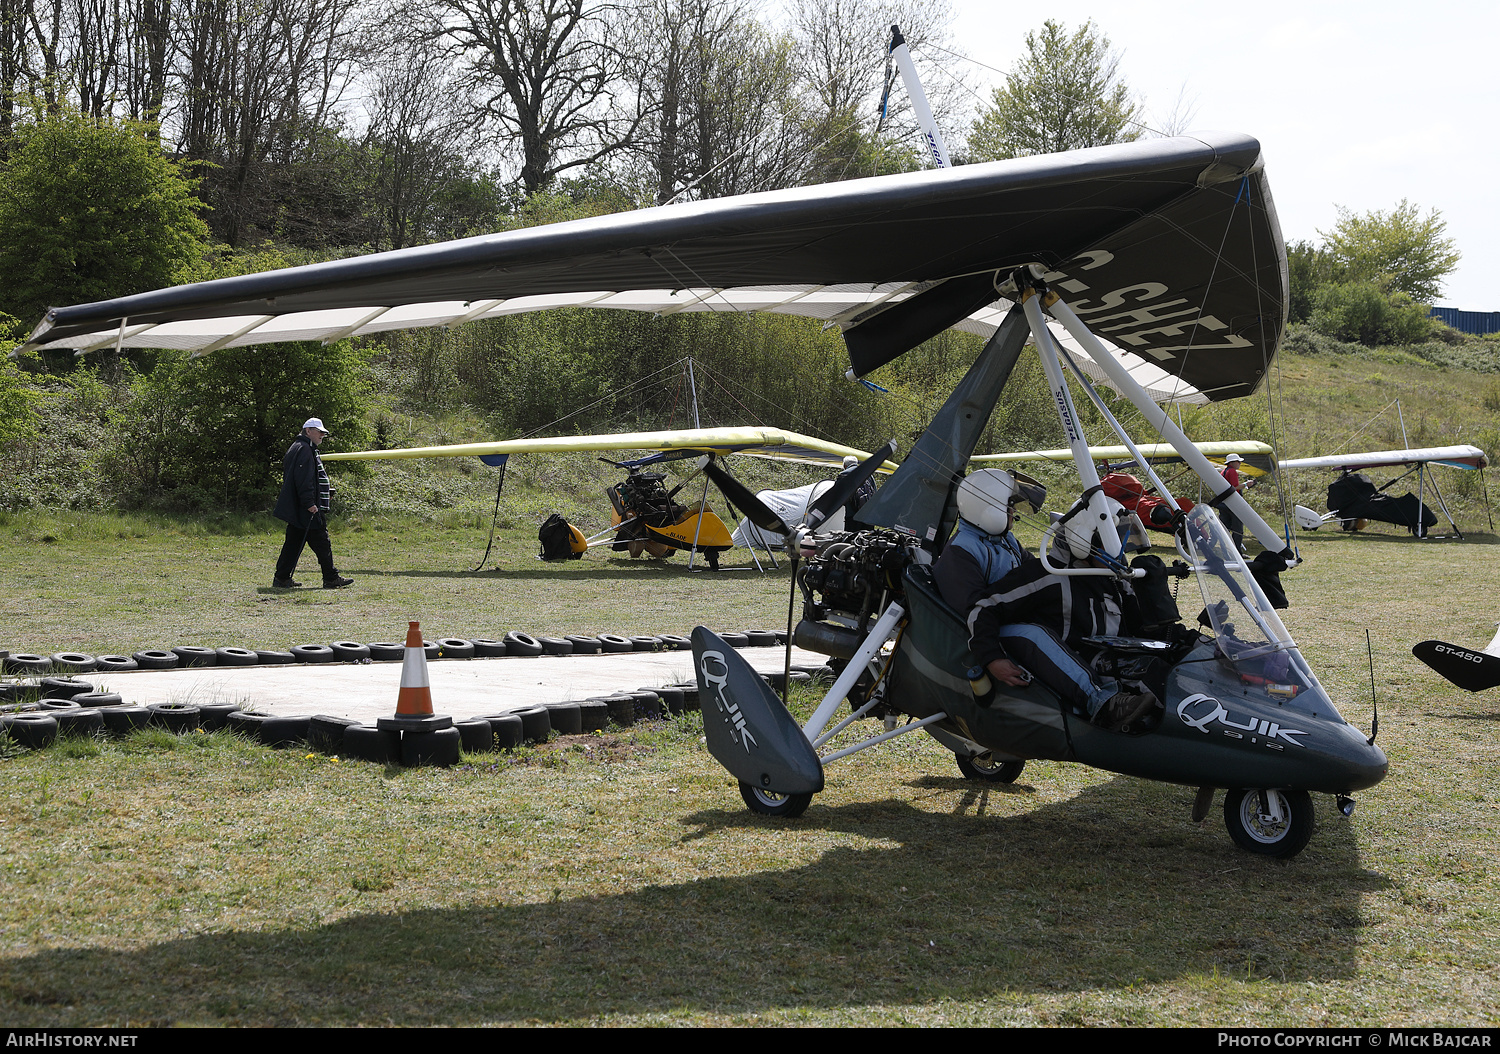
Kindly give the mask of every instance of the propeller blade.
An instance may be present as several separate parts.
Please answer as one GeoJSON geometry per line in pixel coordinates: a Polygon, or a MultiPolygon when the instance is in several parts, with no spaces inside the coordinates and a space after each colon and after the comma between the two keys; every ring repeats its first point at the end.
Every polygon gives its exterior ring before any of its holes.
{"type": "Polygon", "coordinates": [[[714,461],[710,460],[704,467],[705,471],[731,504],[741,509],[755,526],[769,532],[784,535],[790,534],[788,526],[753,493],[714,461]]]}
{"type": "MultiPolygon", "coordinates": [[[[850,472],[837,478],[834,484],[815,501],[809,510],[806,524],[810,529],[815,529],[852,498],[860,486],[876,472],[878,468],[895,453],[897,446],[896,440],[892,439],[850,472]]],[[[851,529],[850,525],[846,524],[846,529],[851,529]]]]}

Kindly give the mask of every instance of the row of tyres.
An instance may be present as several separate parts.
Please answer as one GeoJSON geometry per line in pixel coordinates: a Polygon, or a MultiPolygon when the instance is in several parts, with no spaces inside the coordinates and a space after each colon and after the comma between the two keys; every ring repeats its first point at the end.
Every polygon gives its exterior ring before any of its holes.
{"type": "MultiPolygon", "coordinates": [[[[405,654],[405,643],[336,641],[326,644],[297,645],[285,651],[232,647],[180,646],[169,649],[146,649],[130,655],[90,655],[78,652],[0,654],[5,673],[35,677],[51,673],[119,672],[214,666],[236,667],[306,663],[401,661],[405,654]]],[[[423,642],[428,660],[691,650],[689,638],[675,634],[624,636],[609,634],[534,637],[524,632],[510,631],[501,638],[444,638],[423,642]]],[[[720,635],[733,647],[771,646],[785,642],[785,634],[764,629],[720,635]]]]}

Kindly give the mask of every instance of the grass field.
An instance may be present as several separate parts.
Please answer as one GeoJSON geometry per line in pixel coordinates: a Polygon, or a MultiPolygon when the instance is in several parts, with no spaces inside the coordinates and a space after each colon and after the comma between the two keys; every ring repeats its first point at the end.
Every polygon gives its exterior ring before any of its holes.
{"type": "MultiPolygon", "coordinates": [[[[934,742],[914,735],[830,767],[828,787],[799,821],[754,818],[702,746],[694,719],[504,755],[474,756],[450,770],[399,770],[261,748],[221,735],[79,744],[1,758],[0,1019],[9,1025],[200,1024],[1500,1024],[1500,700],[1456,691],[1410,657],[1410,644],[1431,636],[1482,646],[1500,615],[1494,536],[1421,544],[1392,534],[1303,536],[1304,566],[1285,577],[1293,606],[1285,618],[1347,719],[1370,727],[1369,629],[1388,780],[1363,794],[1351,821],[1317,798],[1318,831],[1301,857],[1280,863],[1236,851],[1215,808],[1201,825],[1188,819],[1193,791],[1057,763],[1032,763],[1014,786],[970,785],[934,742]]],[[[565,567],[536,562],[529,530],[507,532],[498,572],[466,573],[484,547],[479,530],[371,529],[334,535],[341,565],[358,580],[350,591],[275,593],[266,588],[277,537],[265,531],[219,536],[168,522],[15,517],[0,557],[4,625],[10,650],[129,650],[185,643],[280,645],[334,639],[390,639],[414,616],[433,634],[682,631],[699,622],[724,628],[776,625],[785,615],[786,573],[701,575],[591,555],[565,567]]]]}

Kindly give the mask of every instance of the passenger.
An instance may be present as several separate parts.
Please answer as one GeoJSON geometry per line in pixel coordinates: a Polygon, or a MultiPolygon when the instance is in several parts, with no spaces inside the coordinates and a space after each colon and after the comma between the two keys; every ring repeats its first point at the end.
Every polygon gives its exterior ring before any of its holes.
{"type": "MultiPolygon", "coordinates": [[[[1025,686],[1033,675],[1077,710],[1087,713],[1092,721],[1118,728],[1126,728],[1159,706],[1154,693],[1129,691],[1113,679],[1096,674],[1077,657],[1085,637],[1135,632],[1135,603],[1128,587],[1112,576],[1060,576],[1049,573],[1039,558],[1023,553],[1014,568],[969,604],[970,651],[995,680],[1010,686],[1025,686]]],[[[1065,520],[1053,550],[1054,559],[1084,567],[1096,562],[1096,531],[1075,514],[1065,520]]],[[[937,579],[945,600],[954,605],[971,593],[956,582],[952,567],[937,579]]],[[[1118,521],[1134,522],[1118,502],[1108,501],[1118,521]]],[[[938,568],[949,559],[946,549],[938,568]]]]}

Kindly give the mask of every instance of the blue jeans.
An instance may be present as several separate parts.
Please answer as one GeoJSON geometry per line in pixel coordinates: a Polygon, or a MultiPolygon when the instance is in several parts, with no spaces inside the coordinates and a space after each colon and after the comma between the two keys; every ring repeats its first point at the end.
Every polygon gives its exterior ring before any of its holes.
{"type": "Polygon", "coordinates": [[[1091,717],[1121,689],[1113,678],[1097,677],[1072,654],[1051,631],[1039,624],[1003,624],[998,631],[998,636],[1011,659],[1072,705],[1085,710],[1091,717]]]}

